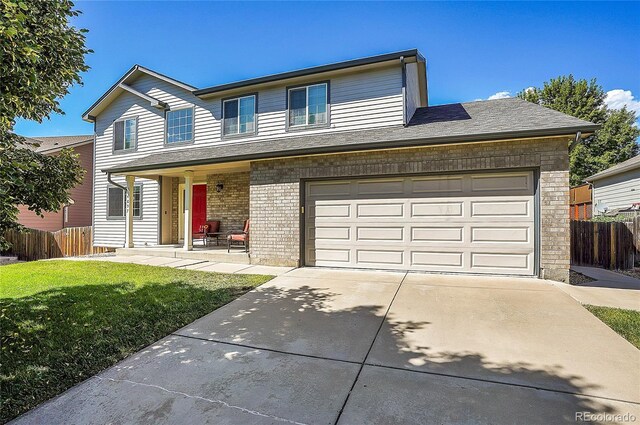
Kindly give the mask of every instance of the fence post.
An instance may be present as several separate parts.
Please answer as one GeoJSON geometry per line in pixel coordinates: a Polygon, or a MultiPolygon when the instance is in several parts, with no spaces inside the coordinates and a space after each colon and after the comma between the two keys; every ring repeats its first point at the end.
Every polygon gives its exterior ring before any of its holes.
{"type": "Polygon", "coordinates": [[[594,227],[592,224],[593,232],[593,263],[597,265],[600,260],[600,256],[598,254],[598,245],[600,242],[599,240],[600,232],[598,232],[599,228],[597,224],[594,227]]]}
{"type": "Polygon", "coordinates": [[[617,239],[616,228],[616,223],[612,222],[610,224],[611,241],[610,244],[610,269],[617,269],[617,248],[616,243],[617,239]]]}

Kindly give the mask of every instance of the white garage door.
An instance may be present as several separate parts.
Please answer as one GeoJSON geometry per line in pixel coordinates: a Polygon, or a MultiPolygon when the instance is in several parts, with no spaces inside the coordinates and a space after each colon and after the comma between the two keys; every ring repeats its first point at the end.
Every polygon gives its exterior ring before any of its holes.
{"type": "Polygon", "coordinates": [[[480,273],[534,275],[534,181],[532,171],[494,174],[480,174],[307,182],[305,193],[305,261],[307,265],[342,267],[480,273]]]}

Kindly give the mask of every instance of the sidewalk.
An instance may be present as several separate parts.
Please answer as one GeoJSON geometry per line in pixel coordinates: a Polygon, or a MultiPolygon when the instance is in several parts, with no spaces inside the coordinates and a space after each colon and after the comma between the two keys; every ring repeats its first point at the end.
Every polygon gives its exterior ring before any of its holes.
{"type": "Polygon", "coordinates": [[[108,256],[93,256],[73,257],[59,258],[72,261],[103,261],[123,263],[128,263],[186,269],[210,272],[237,274],[257,274],[278,276],[294,269],[293,267],[284,267],[216,262],[193,259],[183,259],[171,257],[167,257],[136,255],[112,255],[108,256]]]}
{"type": "Polygon", "coordinates": [[[638,279],[608,270],[592,267],[572,266],[571,269],[595,280],[591,282],[579,285],[571,285],[557,282],[556,286],[571,296],[582,304],[619,308],[640,311],[640,279],[638,279]]]}

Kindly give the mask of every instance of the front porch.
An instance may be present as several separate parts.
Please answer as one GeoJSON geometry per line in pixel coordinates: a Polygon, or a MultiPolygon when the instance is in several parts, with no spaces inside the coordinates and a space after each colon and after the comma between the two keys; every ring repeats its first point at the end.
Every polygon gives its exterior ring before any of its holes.
{"type": "Polygon", "coordinates": [[[162,245],[146,247],[116,248],[116,254],[122,256],[137,256],[139,255],[146,256],[172,258],[196,260],[240,264],[250,264],[250,260],[249,255],[242,250],[237,248],[232,248],[228,254],[226,246],[192,246],[190,250],[185,250],[184,246],[179,244],[170,244],[168,245],[162,245]]]}
{"type": "Polygon", "coordinates": [[[249,219],[249,162],[228,164],[212,164],[185,168],[169,168],[143,171],[124,175],[127,183],[127,193],[133,193],[133,186],[148,179],[157,181],[159,185],[157,204],[158,208],[158,228],[157,246],[134,246],[134,234],[137,221],[133,214],[134,209],[133,200],[129,196],[126,220],[126,236],[125,247],[117,250],[120,255],[145,255],[249,264],[249,251],[235,245],[231,247],[231,252],[227,253],[227,235],[242,233],[245,221],[249,219]],[[207,233],[216,232],[208,237],[208,244],[204,244],[200,230],[204,224],[211,225],[207,233]]]}

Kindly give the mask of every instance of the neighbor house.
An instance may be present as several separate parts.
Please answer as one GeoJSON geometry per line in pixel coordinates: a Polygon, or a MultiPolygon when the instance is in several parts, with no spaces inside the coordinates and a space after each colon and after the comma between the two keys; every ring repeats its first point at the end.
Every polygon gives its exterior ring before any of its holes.
{"type": "Polygon", "coordinates": [[[640,210],[640,155],[615,165],[603,171],[589,177],[585,180],[592,185],[593,191],[593,215],[612,214],[640,210]]]}
{"type": "Polygon", "coordinates": [[[207,220],[221,220],[221,232],[241,228],[250,217],[249,261],[255,264],[340,267],[537,276],[565,280],[569,270],[569,142],[597,130],[597,125],[518,99],[510,99],[428,106],[426,60],[416,49],[238,81],[199,89],[136,64],[84,113],[83,118],[95,125],[94,245],[117,247],[140,247],[179,243],[187,253],[193,249],[192,232],[207,220]]]}
{"type": "Polygon", "coordinates": [[[85,171],[85,175],[81,183],[70,190],[69,194],[71,199],[69,203],[63,206],[57,212],[46,212],[40,216],[29,210],[27,206],[22,205],[18,206],[19,210],[18,222],[28,228],[53,232],[68,227],[83,227],[92,225],[92,205],[93,163],[93,135],[82,135],[78,136],[65,136],[26,138],[30,142],[38,145],[26,145],[31,149],[46,155],[57,155],[63,147],[71,149],[79,156],[78,160],[85,171]]]}

